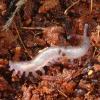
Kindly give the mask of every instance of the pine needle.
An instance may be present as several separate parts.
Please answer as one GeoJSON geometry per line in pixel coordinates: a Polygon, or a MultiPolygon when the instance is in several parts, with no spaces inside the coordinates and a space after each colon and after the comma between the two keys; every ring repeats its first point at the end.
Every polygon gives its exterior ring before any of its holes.
{"type": "Polygon", "coordinates": [[[70,9],[74,6],[80,2],[80,0],[79,0],[75,2],[64,11],[64,14],[67,15],[69,10],[70,9]]]}
{"type": "Polygon", "coordinates": [[[6,30],[7,31],[11,25],[17,12],[19,12],[19,11],[24,4],[25,4],[27,0],[19,0],[16,4],[16,8],[12,15],[9,19],[5,24],[3,27],[2,31],[6,30]]]}

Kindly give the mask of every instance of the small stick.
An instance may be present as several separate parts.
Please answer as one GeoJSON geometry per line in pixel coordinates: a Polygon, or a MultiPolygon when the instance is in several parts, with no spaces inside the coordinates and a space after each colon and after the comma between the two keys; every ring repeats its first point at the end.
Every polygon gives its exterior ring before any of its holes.
{"type": "Polygon", "coordinates": [[[100,53],[99,52],[96,56],[96,59],[99,55],[100,57],[100,53]]]}
{"type": "Polygon", "coordinates": [[[25,4],[27,0],[19,0],[16,5],[16,8],[12,15],[9,19],[5,24],[3,27],[2,31],[6,30],[7,31],[11,25],[15,16],[18,11],[19,13],[20,8],[25,4]]]}
{"type": "Polygon", "coordinates": [[[59,93],[60,94],[66,98],[68,98],[68,97],[63,91],[58,89],[56,85],[54,84],[55,83],[51,84],[52,88],[55,88],[59,93]]]}
{"type": "Polygon", "coordinates": [[[81,1],[79,0],[75,2],[64,11],[64,14],[67,15],[68,13],[69,8],[70,9],[75,5],[81,1]]]}
{"type": "Polygon", "coordinates": [[[57,90],[60,94],[66,98],[68,98],[66,94],[61,91],[62,90],[57,89],[57,90]]]}
{"type": "Polygon", "coordinates": [[[45,30],[45,28],[41,27],[21,27],[22,29],[29,30],[45,30]]]}
{"type": "Polygon", "coordinates": [[[100,25],[98,25],[97,28],[97,40],[99,43],[100,33],[100,25]]]}
{"type": "Polygon", "coordinates": [[[91,14],[93,10],[93,0],[91,0],[90,9],[91,14]]]}
{"type": "Polygon", "coordinates": [[[93,53],[93,59],[97,50],[97,47],[95,47],[95,49],[93,53]]]}
{"type": "Polygon", "coordinates": [[[19,32],[15,23],[15,28],[18,35],[20,41],[25,51],[31,59],[33,58],[28,52],[28,51],[23,42],[19,32]]]}

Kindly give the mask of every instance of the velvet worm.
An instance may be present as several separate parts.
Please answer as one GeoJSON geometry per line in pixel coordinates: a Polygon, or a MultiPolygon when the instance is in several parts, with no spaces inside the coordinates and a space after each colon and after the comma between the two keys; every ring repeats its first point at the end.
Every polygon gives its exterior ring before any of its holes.
{"type": "Polygon", "coordinates": [[[80,58],[86,54],[90,46],[90,43],[88,35],[87,37],[88,24],[85,24],[84,28],[83,37],[82,43],[78,46],[74,46],[60,47],[49,47],[44,49],[40,52],[39,53],[35,58],[29,61],[16,62],[10,61],[9,62],[10,70],[14,70],[13,69],[15,70],[14,73],[17,73],[19,70],[21,74],[24,72],[25,72],[27,76],[29,72],[32,72],[34,76],[38,75],[36,73],[37,70],[41,70],[39,71],[44,72],[43,67],[46,66],[51,66],[49,65],[56,63],[54,62],[59,62],[59,58],[63,57],[64,56],[71,60],[74,59],[80,58]]]}

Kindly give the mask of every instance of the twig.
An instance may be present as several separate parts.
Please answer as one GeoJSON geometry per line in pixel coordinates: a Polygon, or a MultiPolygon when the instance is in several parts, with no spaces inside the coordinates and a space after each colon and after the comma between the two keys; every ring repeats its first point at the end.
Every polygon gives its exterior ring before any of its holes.
{"type": "Polygon", "coordinates": [[[93,59],[95,56],[95,54],[97,50],[97,47],[95,47],[95,49],[93,53],[93,59]]]}
{"type": "Polygon", "coordinates": [[[100,33],[100,25],[97,25],[97,40],[99,43],[100,33]]]}
{"type": "Polygon", "coordinates": [[[6,30],[7,31],[11,25],[15,16],[18,11],[19,13],[20,8],[25,4],[27,0],[19,0],[16,5],[16,8],[12,15],[9,19],[5,24],[3,27],[2,31],[6,30]]]}
{"type": "Polygon", "coordinates": [[[99,55],[100,57],[100,53],[99,52],[96,56],[96,59],[99,55]]]}
{"type": "Polygon", "coordinates": [[[52,85],[51,83],[52,88],[55,88],[60,94],[66,98],[68,98],[68,97],[63,91],[59,90],[55,84],[54,82],[52,85]]]}
{"type": "Polygon", "coordinates": [[[21,27],[22,29],[31,30],[44,30],[46,28],[40,27],[21,27]]]}
{"type": "Polygon", "coordinates": [[[29,53],[26,47],[25,46],[23,41],[17,28],[16,24],[14,23],[15,24],[15,28],[18,35],[20,41],[25,51],[31,59],[33,58],[29,53]]]}
{"type": "Polygon", "coordinates": [[[57,89],[58,92],[65,97],[68,98],[66,94],[61,91],[62,90],[57,89]]]}
{"type": "Polygon", "coordinates": [[[68,10],[72,8],[72,7],[80,2],[80,0],[79,0],[75,2],[64,11],[64,14],[67,15],[68,14],[68,10]]]}
{"type": "Polygon", "coordinates": [[[91,0],[90,9],[91,14],[93,10],[93,0],[91,0]]]}

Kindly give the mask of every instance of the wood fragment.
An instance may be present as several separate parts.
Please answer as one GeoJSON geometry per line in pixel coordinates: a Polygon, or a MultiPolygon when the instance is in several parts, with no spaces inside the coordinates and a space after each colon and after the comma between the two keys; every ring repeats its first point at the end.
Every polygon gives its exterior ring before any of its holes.
{"type": "Polygon", "coordinates": [[[91,0],[90,9],[91,14],[93,10],[93,0],[91,0]]]}
{"type": "Polygon", "coordinates": [[[79,0],[75,2],[64,11],[64,14],[67,15],[69,10],[74,6],[80,2],[80,0],[79,0]]]}

